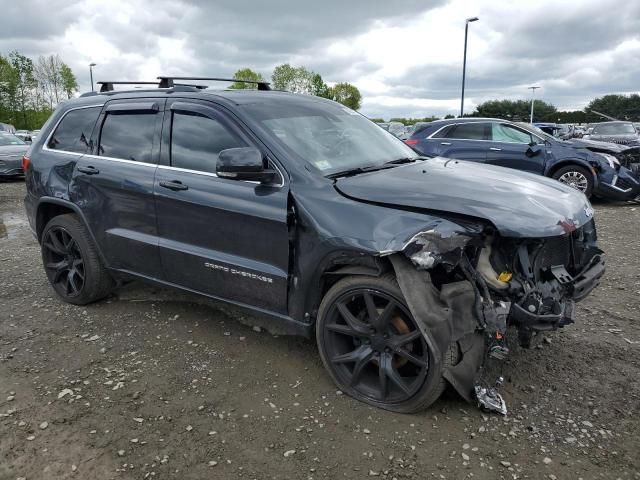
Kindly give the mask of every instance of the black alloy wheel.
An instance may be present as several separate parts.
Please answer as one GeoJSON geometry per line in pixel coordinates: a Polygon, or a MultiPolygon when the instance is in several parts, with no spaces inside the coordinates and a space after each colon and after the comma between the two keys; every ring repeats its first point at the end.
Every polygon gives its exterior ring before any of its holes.
{"type": "Polygon", "coordinates": [[[70,298],[80,296],[85,283],[85,266],[81,251],[77,243],[70,234],[64,227],[59,226],[48,229],[43,237],[42,246],[46,272],[50,282],[56,291],[65,296],[70,298]]]}
{"type": "Polygon", "coordinates": [[[316,329],[319,348],[322,360],[337,385],[349,395],[378,407],[401,412],[417,411],[429,405],[439,397],[445,385],[441,379],[440,368],[434,368],[432,354],[423,335],[412,316],[393,277],[368,277],[364,280],[357,277],[347,277],[333,286],[325,296],[320,307],[316,329]]]}
{"type": "Polygon", "coordinates": [[[102,262],[97,249],[88,230],[75,214],[63,214],[50,219],[43,229],[40,241],[43,263],[48,280],[57,294],[66,302],[78,305],[84,305],[106,297],[114,287],[114,281],[102,262]]]}

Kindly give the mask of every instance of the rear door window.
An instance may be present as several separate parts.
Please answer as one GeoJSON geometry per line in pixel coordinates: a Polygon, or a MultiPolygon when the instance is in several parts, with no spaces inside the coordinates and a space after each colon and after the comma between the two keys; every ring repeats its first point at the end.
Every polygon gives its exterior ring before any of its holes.
{"type": "Polygon", "coordinates": [[[488,132],[489,128],[488,124],[484,123],[465,123],[456,125],[446,133],[446,138],[469,140],[488,140],[489,136],[488,132]]]}
{"type": "Polygon", "coordinates": [[[156,119],[158,114],[154,112],[135,113],[131,112],[107,112],[103,123],[99,141],[98,155],[108,157],[146,163],[152,163],[152,153],[156,119]]]}
{"type": "Polygon", "coordinates": [[[222,123],[212,118],[193,112],[175,111],[173,115],[171,133],[171,165],[175,167],[204,172],[215,173],[219,153],[225,149],[248,146],[241,138],[227,129],[222,123]]]}
{"type": "Polygon", "coordinates": [[[72,110],[66,113],[50,138],[47,144],[48,149],[79,153],[85,153],[89,144],[92,132],[101,110],[102,106],[94,106],[96,107],[83,108],[72,110]]]}

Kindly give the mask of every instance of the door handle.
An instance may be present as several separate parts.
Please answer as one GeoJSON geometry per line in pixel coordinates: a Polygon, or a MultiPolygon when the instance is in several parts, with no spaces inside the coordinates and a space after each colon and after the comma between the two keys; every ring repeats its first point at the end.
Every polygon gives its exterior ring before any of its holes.
{"type": "Polygon", "coordinates": [[[445,145],[449,146],[452,144],[449,142],[441,142],[441,145],[445,145]]]}
{"type": "Polygon", "coordinates": [[[491,147],[490,146],[490,150],[493,151],[502,151],[502,149],[501,148],[491,147]]]}
{"type": "Polygon", "coordinates": [[[188,190],[188,186],[179,181],[175,180],[173,181],[162,181],[158,184],[162,187],[175,191],[179,191],[188,190]]]}
{"type": "Polygon", "coordinates": [[[85,167],[78,167],[77,169],[79,172],[84,173],[88,175],[94,175],[99,173],[99,170],[92,166],[89,166],[85,167]]]}

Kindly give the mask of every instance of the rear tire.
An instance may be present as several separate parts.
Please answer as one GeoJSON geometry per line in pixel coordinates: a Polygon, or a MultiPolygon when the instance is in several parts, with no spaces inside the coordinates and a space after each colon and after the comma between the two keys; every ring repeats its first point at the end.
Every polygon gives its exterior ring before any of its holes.
{"type": "Polygon", "coordinates": [[[412,413],[425,409],[438,399],[447,385],[441,373],[447,362],[443,359],[437,363],[422,334],[410,313],[394,275],[386,275],[381,277],[353,276],[342,278],[328,290],[321,303],[316,324],[316,336],[321,359],[330,376],[341,390],[356,399],[376,407],[400,413],[412,413]]]}
{"type": "Polygon", "coordinates": [[[591,197],[593,189],[593,177],[590,171],[583,167],[576,165],[569,165],[558,170],[551,177],[585,194],[587,198],[591,197]]]}
{"type": "Polygon", "coordinates": [[[43,263],[49,282],[59,297],[66,302],[78,305],[84,305],[101,299],[107,296],[112,290],[114,283],[101,261],[96,248],[86,228],[74,214],[66,214],[55,217],[48,222],[43,231],[41,239],[41,247],[43,263]]]}

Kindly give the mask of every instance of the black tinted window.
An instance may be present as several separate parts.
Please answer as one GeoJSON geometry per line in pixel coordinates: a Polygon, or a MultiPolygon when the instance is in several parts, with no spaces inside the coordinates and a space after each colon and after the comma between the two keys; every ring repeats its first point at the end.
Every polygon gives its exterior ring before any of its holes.
{"type": "Polygon", "coordinates": [[[118,113],[107,115],[103,124],[100,138],[99,155],[142,162],[151,162],[155,122],[157,113],[118,113]]]}
{"type": "Polygon", "coordinates": [[[455,126],[456,125],[448,125],[450,126],[446,126],[440,130],[435,133],[432,138],[446,138],[455,126]]]}
{"type": "Polygon", "coordinates": [[[482,123],[467,123],[463,124],[459,124],[447,132],[446,138],[462,139],[477,140],[486,140],[487,138],[486,129],[487,131],[487,125],[482,123]]]}
{"type": "Polygon", "coordinates": [[[74,110],[67,113],[57,127],[54,133],[49,140],[47,147],[51,149],[82,153],[86,151],[94,126],[101,110],[101,107],[93,107],[74,110]]]}
{"type": "Polygon", "coordinates": [[[224,149],[247,146],[242,140],[228,130],[219,122],[213,119],[195,114],[180,113],[176,112],[173,117],[171,140],[171,165],[176,167],[206,172],[215,173],[218,154],[224,149]]]}

